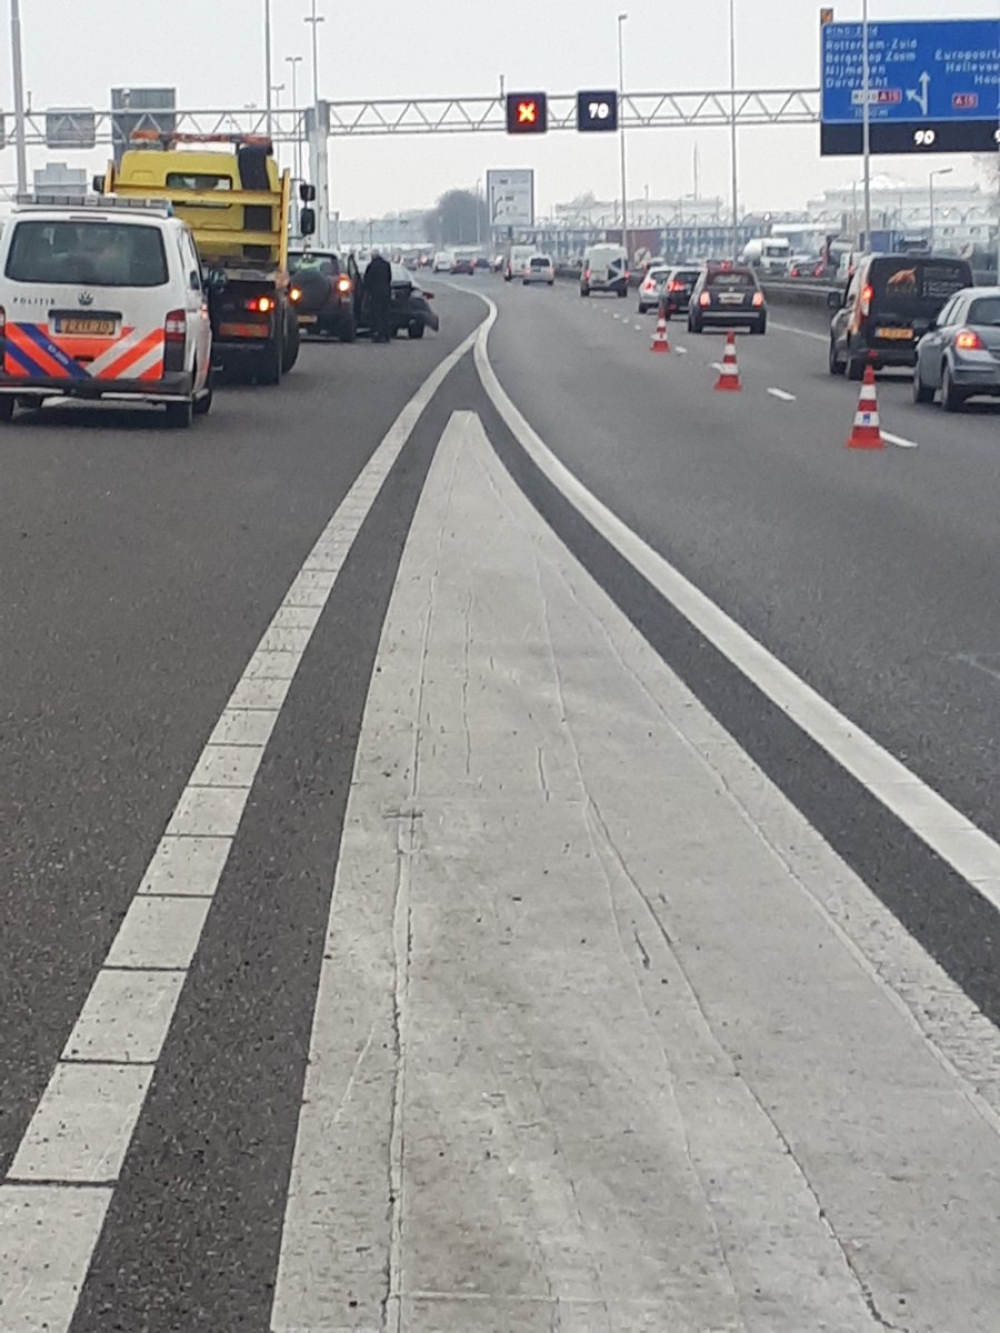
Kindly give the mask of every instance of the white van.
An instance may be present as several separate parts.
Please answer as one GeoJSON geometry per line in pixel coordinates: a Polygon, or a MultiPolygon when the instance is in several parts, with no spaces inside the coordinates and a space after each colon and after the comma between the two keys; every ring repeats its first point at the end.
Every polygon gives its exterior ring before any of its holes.
{"type": "Polygon", "coordinates": [[[585,252],[580,281],[580,295],[587,298],[594,292],[615,292],[619,298],[626,298],[628,291],[629,277],[627,252],[622,246],[604,244],[591,247],[585,252]]]}
{"type": "Polygon", "coordinates": [[[774,276],[783,276],[789,273],[792,254],[791,242],[786,237],[761,237],[750,240],[742,252],[740,259],[742,264],[753,268],[763,274],[774,276]]]}
{"type": "Polygon", "coordinates": [[[168,424],[186,428],[194,415],[208,413],[212,399],[212,334],[199,259],[190,228],[174,215],[170,204],[89,196],[68,202],[43,198],[17,204],[0,241],[0,423],[12,421],[16,405],[64,396],[98,401],[106,397],[165,405],[168,424]]]}
{"type": "Polygon", "coordinates": [[[515,245],[511,247],[504,275],[505,281],[510,281],[516,277],[523,277],[525,270],[533,255],[537,253],[534,246],[526,245],[515,245]]]}

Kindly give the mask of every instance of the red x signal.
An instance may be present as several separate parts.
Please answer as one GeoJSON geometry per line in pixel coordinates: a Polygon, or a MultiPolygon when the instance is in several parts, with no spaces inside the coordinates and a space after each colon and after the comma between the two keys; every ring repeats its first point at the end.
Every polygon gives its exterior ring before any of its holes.
{"type": "Polygon", "coordinates": [[[525,94],[515,93],[507,96],[507,130],[513,134],[530,134],[545,133],[547,129],[547,99],[545,94],[525,94]]]}

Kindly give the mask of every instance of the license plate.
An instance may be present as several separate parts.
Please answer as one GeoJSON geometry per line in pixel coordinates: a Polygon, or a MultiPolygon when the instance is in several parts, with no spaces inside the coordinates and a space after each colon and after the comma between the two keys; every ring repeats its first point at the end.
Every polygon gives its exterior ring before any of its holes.
{"type": "Polygon", "coordinates": [[[742,305],[744,302],[744,296],[737,294],[723,294],[720,299],[722,304],[729,305],[742,305]]]}
{"type": "Polygon", "coordinates": [[[95,317],[61,316],[53,316],[54,333],[63,335],[99,337],[114,337],[117,331],[117,320],[113,318],[95,317]]]}
{"type": "Polygon", "coordinates": [[[887,327],[889,328],[876,328],[876,337],[886,340],[912,340],[914,335],[912,329],[906,328],[887,327]]]}
{"type": "Polygon", "coordinates": [[[301,326],[311,326],[318,323],[318,316],[314,315],[298,315],[298,321],[301,326]]]}
{"type": "Polygon", "coordinates": [[[227,338],[254,338],[267,339],[269,332],[268,325],[231,322],[222,322],[219,331],[220,337],[227,338]]]}

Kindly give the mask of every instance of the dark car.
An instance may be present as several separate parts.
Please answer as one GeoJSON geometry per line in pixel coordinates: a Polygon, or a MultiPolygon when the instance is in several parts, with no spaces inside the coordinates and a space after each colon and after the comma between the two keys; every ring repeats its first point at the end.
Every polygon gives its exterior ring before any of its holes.
{"type": "Polygon", "coordinates": [[[475,266],[472,259],[457,257],[453,259],[450,271],[452,275],[467,275],[472,276],[475,272],[475,266]]]}
{"type": "Polygon", "coordinates": [[[691,333],[702,333],[707,324],[729,328],[738,325],[746,325],[753,333],[765,334],[767,325],[767,310],[765,298],[756,273],[752,268],[723,262],[710,264],[700,274],[691,294],[688,312],[688,328],[691,333]]]}
{"type": "Polygon", "coordinates": [[[290,250],[288,258],[292,299],[297,313],[300,330],[303,334],[337,338],[343,342],[353,342],[356,334],[354,285],[340,256],[332,251],[290,250]]]}
{"type": "Polygon", "coordinates": [[[490,271],[490,260],[484,256],[477,256],[473,262],[474,269],[477,271],[490,271]]]}
{"type": "Polygon", "coordinates": [[[913,383],[913,396],[916,403],[931,403],[939,390],[944,411],[960,411],[967,399],[979,395],[1000,397],[1000,287],[975,287],[962,290],[948,301],[917,346],[913,383]]]}
{"type": "Polygon", "coordinates": [[[668,274],[661,288],[659,302],[659,315],[669,321],[674,314],[688,313],[692,293],[697,282],[701,275],[701,270],[696,268],[673,268],[668,274]]]}
{"type": "Polygon", "coordinates": [[[845,294],[831,293],[828,299],[835,312],[832,319],[829,347],[829,370],[834,375],[848,374],[849,378],[860,381],[868,364],[876,369],[915,366],[917,344],[955,292],[973,285],[972,269],[966,261],[948,257],[902,255],[868,255],[860,258],[845,294]]]}
{"type": "MultiPolygon", "coordinates": [[[[410,338],[421,339],[427,327],[437,332],[440,326],[439,317],[429,304],[432,294],[424,290],[417,275],[412,274],[403,265],[393,263],[392,268],[392,283],[390,307],[390,324],[392,335],[396,336],[405,330],[410,338]]],[[[350,263],[356,291],[355,320],[358,331],[371,333],[370,304],[363,288],[363,270],[358,268],[352,256],[350,263]]]]}

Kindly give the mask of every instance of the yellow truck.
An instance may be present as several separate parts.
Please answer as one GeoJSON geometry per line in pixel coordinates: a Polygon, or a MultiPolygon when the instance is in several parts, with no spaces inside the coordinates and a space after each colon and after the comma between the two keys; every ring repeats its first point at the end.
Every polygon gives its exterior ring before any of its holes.
{"type": "MultiPolygon", "coordinates": [[[[279,171],[270,139],[261,136],[184,134],[137,131],[119,166],[109,163],[106,173],[93,182],[98,193],[127,197],[167,199],[193,231],[201,258],[213,332],[214,360],[229,377],[276,385],[298,359],[299,331],[287,264],[291,203],[291,174],[279,171]]],[[[300,214],[300,231],[308,236],[315,227],[313,210],[303,207],[300,214]]],[[[311,201],[311,186],[302,186],[303,203],[311,201]]]]}

